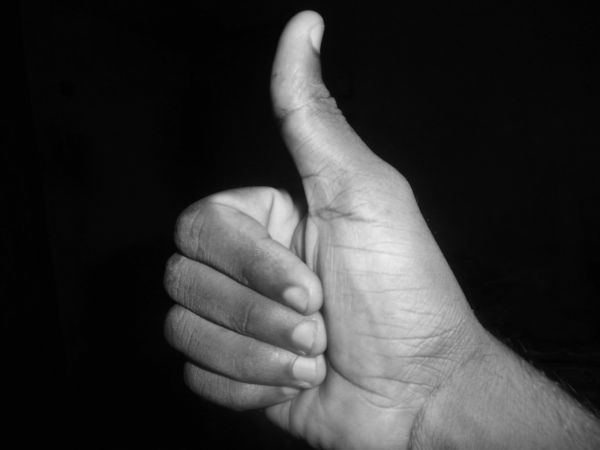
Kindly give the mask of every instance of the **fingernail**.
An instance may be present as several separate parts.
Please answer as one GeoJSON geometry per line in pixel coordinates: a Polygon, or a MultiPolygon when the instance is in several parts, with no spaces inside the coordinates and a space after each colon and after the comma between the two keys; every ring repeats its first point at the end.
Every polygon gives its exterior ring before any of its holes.
{"type": "Polygon", "coordinates": [[[300,323],[293,331],[291,337],[293,343],[296,347],[298,349],[306,354],[310,354],[315,342],[316,324],[313,320],[300,323]]]}
{"type": "Polygon", "coordinates": [[[299,385],[304,388],[308,388],[312,387],[317,380],[317,363],[316,359],[312,358],[307,358],[299,356],[294,363],[293,368],[293,374],[296,379],[300,382],[299,385]]]}
{"type": "Polygon", "coordinates": [[[283,293],[283,297],[285,302],[290,306],[297,310],[298,312],[303,313],[308,309],[308,292],[304,288],[297,286],[293,286],[286,289],[283,293]]]}
{"type": "Polygon", "coordinates": [[[324,23],[319,23],[311,28],[309,34],[311,43],[313,47],[317,54],[320,54],[320,50],[324,29],[324,23]]]}

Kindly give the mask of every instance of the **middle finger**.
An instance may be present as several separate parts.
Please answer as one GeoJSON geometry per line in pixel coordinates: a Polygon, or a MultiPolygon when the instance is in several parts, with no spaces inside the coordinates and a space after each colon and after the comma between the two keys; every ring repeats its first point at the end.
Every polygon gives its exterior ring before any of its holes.
{"type": "Polygon", "coordinates": [[[225,327],[233,331],[294,352],[303,355],[318,355],[326,349],[326,335],[323,320],[320,312],[305,316],[248,288],[220,272],[206,265],[177,254],[172,256],[167,265],[165,283],[167,292],[177,302],[205,319],[225,327]]]}

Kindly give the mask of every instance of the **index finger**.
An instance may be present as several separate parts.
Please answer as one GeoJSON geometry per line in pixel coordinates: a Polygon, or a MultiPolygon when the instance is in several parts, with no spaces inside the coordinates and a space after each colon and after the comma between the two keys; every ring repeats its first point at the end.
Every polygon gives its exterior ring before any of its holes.
{"type": "Polygon", "coordinates": [[[231,190],[213,195],[194,204],[184,211],[177,221],[175,243],[184,255],[210,266],[267,297],[291,307],[300,313],[311,314],[319,310],[322,304],[322,289],[318,278],[298,255],[305,253],[300,210],[287,193],[272,188],[258,187],[231,190]]]}

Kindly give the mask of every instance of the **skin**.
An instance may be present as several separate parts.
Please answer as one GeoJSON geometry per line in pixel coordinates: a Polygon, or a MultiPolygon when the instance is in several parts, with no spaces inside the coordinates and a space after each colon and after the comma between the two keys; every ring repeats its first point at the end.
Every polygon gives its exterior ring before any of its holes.
{"type": "MultiPolygon", "coordinates": [[[[201,200],[182,213],[175,228],[178,253],[167,262],[165,289],[177,303],[166,318],[165,333],[170,344],[190,359],[184,370],[186,383],[200,396],[233,409],[264,408],[272,422],[316,447],[341,449],[432,448],[460,442],[455,430],[485,430],[498,420],[482,421],[478,408],[510,394],[521,400],[534,390],[546,399],[560,396],[542,376],[520,366],[518,360],[492,338],[476,320],[461,289],[423,219],[408,183],[397,171],[375,155],[350,128],[321,80],[319,54],[324,22],[314,11],[296,15],[284,29],[274,63],[271,86],[273,107],[285,141],[303,182],[307,206],[298,205],[284,192],[266,187],[246,188],[222,192],[201,200]],[[522,389],[509,390],[503,382],[508,369],[522,389]],[[469,385],[484,393],[471,402],[455,400],[470,394],[469,385]],[[453,411],[454,424],[443,411],[453,411]],[[537,387],[527,388],[528,379],[537,387]]],[[[523,423],[509,403],[495,413],[515,417],[514,423],[523,423]]],[[[571,412],[593,419],[565,396],[571,412]]],[[[506,435],[520,437],[513,426],[506,435]]],[[[552,429],[553,424],[542,418],[541,423],[552,429]]],[[[510,443],[503,435],[499,442],[510,443]]],[[[532,448],[541,442],[531,440],[532,448]]]]}

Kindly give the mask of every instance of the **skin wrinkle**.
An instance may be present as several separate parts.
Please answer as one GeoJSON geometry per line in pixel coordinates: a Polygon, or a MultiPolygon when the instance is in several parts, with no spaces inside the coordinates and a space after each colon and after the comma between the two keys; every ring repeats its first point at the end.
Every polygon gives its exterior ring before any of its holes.
{"type": "MultiPolygon", "coordinates": [[[[391,376],[380,375],[378,376],[371,376],[365,377],[372,380],[379,380],[383,381],[387,383],[390,382],[393,384],[397,384],[401,385],[402,390],[406,390],[408,386],[409,387],[423,387],[432,389],[436,386],[426,382],[418,382],[407,378],[403,378],[397,375],[391,376]]],[[[418,376],[422,379],[422,374],[418,376]]]]}
{"type": "Polygon", "coordinates": [[[334,200],[331,200],[328,205],[319,208],[315,210],[315,214],[319,214],[320,218],[327,222],[342,218],[346,218],[352,223],[359,223],[365,225],[373,225],[377,222],[360,211],[360,206],[356,204],[356,208],[343,205],[343,207],[337,206],[338,207],[330,206],[338,203],[334,200]],[[324,212],[330,213],[325,215],[324,212]]]}
{"type": "MultiPolygon", "coordinates": [[[[378,240],[378,241],[372,243],[367,241],[365,242],[365,246],[371,248],[382,247],[386,248],[406,245],[406,242],[401,242],[397,240],[393,241],[382,241],[378,240]]],[[[387,225],[382,223],[377,223],[376,228],[380,229],[382,228],[387,229],[388,227],[387,225]]],[[[404,228],[396,226],[393,227],[391,226],[388,228],[392,231],[396,232],[404,228]]]]}
{"type": "MultiPolygon", "coordinates": [[[[302,180],[305,187],[310,186],[310,189],[306,189],[314,198],[307,198],[308,202],[308,212],[311,217],[321,208],[326,208],[334,202],[330,199],[324,204],[323,204],[330,194],[340,187],[344,184],[339,180],[343,181],[344,171],[340,168],[342,161],[335,162],[330,161],[322,164],[317,168],[313,167],[309,173],[301,173],[302,180]]],[[[306,139],[307,142],[301,145],[309,145],[310,137],[306,139]]],[[[313,163],[313,166],[317,164],[313,163]]]]}
{"type": "MultiPolygon", "coordinates": [[[[215,220],[215,216],[220,217],[219,211],[211,201],[202,201],[193,216],[189,230],[190,241],[195,243],[195,258],[203,262],[207,265],[221,272],[227,268],[221,266],[215,258],[211,254],[207,252],[202,244],[206,238],[213,239],[206,230],[208,225],[206,219],[211,220],[215,220]],[[205,216],[203,220],[200,219],[201,216],[205,216]]],[[[248,280],[240,273],[240,283],[247,285],[248,280]]]]}
{"type": "MultiPolygon", "coordinates": [[[[233,207],[225,203],[218,201],[210,200],[212,201],[207,202],[212,206],[211,210],[216,214],[216,206],[220,206],[229,210],[235,214],[241,214],[240,212],[233,207]]],[[[239,274],[241,283],[247,286],[249,285],[249,278],[247,274],[244,270],[245,266],[243,266],[239,274]]],[[[260,223],[255,219],[247,214],[243,214],[246,217],[260,226],[260,223]]],[[[202,255],[199,250],[201,247],[200,245],[201,239],[198,239],[197,252],[198,255],[202,255]]],[[[267,242],[269,239],[268,235],[258,239],[263,239],[267,242]]],[[[195,234],[201,237],[202,229],[195,234]]],[[[207,255],[204,255],[209,262],[211,258],[207,255]]],[[[199,211],[197,214],[201,213],[199,211]]],[[[272,208],[272,202],[271,205],[272,208]]]]}
{"type": "MultiPolygon", "coordinates": [[[[421,349],[422,353],[416,353],[414,357],[414,361],[425,361],[429,359],[440,361],[451,361],[455,359],[453,358],[440,355],[441,350],[430,350],[426,351],[419,345],[408,344],[400,348],[404,351],[406,347],[410,348],[421,349]]],[[[395,347],[397,351],[393,352],[380,350],[383,348],[388,348],[389,346],[387,342],[384,343],[387,345],[375,346],[370,350],[373,355],[389,360],[397,361],[408,360],[410,363],[412,358],[402,354],[403,352],[399,350],[395,347]]],[[[403,344],[407,343],[401,342],[403,344]]]]}
{"type": "Polygon", "coordinates": [[[334,269],[333,272],[343,272],[353,277],[359,275],[357,276],[362,276],[371,278],[371,277],[380,275],[383,276],[388,276],[394,278],[398,278],[403,276],[401,274],[386,272],[377,272],[368,270],[348,269],[334,269]]]}
{"type": "MultiPolygon", "coordinates": [[[[346,173],[343,166],[348,163],[348,158],[343,155],[338,155],[334,157],[330,157],[326,158],[322,156],[318,156],[318,153],[312,153],[311,158],[319,158],[321,165],[318,170],[323,169],[328,170],[331,177],[327,181],[328,184],[334,186],[338,185],[336,178],[343,178],[346,173]]],[[[314,143],[320,140],[320,136],[318,131],[311,130],[311,132],[297,133],[295,140],[296,142],[288,144],[293,154],[301,153],[305,149],[313,148],[317,145],[314,143]]],[[[300,109],[295,112],[296,116],[302,113],[308,114],[314,120],[319,121],[318,116],[327,113],[323,113],[319,111],[308,108],[300,109]]],[[[311,165],[310,172],[314,172],[317,164],[314,160],[311,165]]],[[[284,127],[290,127],[291,120],[287,119],[283,124],[284,127]]],[[[306,172],[301,170],[300,174],[303,179],[306,172]]],[[[335,189],[330,189],[330,192],[335,192],[335,189]]]]}
{"type": "Polygon", "coordinates": [[[334,361],[330,361],[330,365],[333,370],[335,371],[336,375],[343,379],[358,389],[359,391],[362,390],[369,392],[369,393],[380,397],[385,397],[382,395],[378,392],[369,388],[369,387],[365,386],[361,383],[356,382],[354,381],[349,377],[337,370],[336,370],[334,361]]]}
{"type": "MultiPolygon", "coordinates": [[[[304,174],[301,175],[301,179],[303,182],[307,182],[315,180],[323,179],[328,180],[327,179],[323,174],[326,170],[325,165],[323,165],[323,166],[316,170],[314,168],[312,172],[304,174]]],[[[327,184],[326,180],[323,184],[327,184]]]]}
{"type": "MultiPolygon", "coordinates": [[[[415,354],[414,357],[418,359],[422,359],[424,363],[429,359],[439,360],[437,361],[455,362],[453,358],[448,358],[429,353],[421,355],[419,354],[415,354]]],[[[371,350],[380,357],[383,357],[390,360],[396,360],[398,355],[390,355],[388,352],[382,353],[376,350],[371,350]]],[[[454,332],[454,330],[446,330],[439,333],[425,337],[430,337],[435,339],[454,332]]],[[[395,379],[406,382],[408,382],[407,378],[399,376],[398,375],[395,379]]],[[[431,366],[435,373],[440,372],[440,367],[436,365],[435,367],[431,366]]],[[[371,336],[378,341],[382,339],[378,336],[371,336]]],[[[400,341],[406,343],[406,339],[398,339],[395,341],[400,341]]],[[[419,337],[415,337],[408,340],[419,340],[419,337]]],[[[422,363],[417,364],[422,368],[425,367],[422,363]]],[[[425,385],[430,386],[430,382],[425,385]]],[[[361,333],[362,335],[367,334],[365,333],[361,333]]]]}
{"type": "Polygon", "coordinates": [[[338,209],[327,207],[320,207],[313,212],[313,215],[322,220],[327,222],[331,222],[335,220],[343,219],[344,220],[366,224],[370,224],[373,222],[371,220],[360,217],[354,213],[341,213],[338,209]]]}
{"type": "Polygon", "coordinates": [[[334,197],[330,200],[330,204],[337,204],[344,207],[343,209],[348,212],[353,214],[357,214],[361,213],[363,209],[368,209],[372,207],[369,198],[360,204],[354,204],[363,192],[355,193],[355,187],[349,186],[345,182],[347,178],[347,173],[343,173],[336,177],[340,180],[335,180],[335,184],[340,187],[335,192],[334,197]]]}
{"type": "Polygon", "coordinates": [[[167,291],[171,297],[175,299],[179,298],[180,285],[182,276],[180,272],[180,267],[183,257],[177,254],[173,254],[169,259],[167,263],[167,267],[165,271],[165,275],[163,283],[167,291]]]}
{"type": "MultiPolygon", "coordinates": [[[[367,189],[360,190],[357,192],[354,186],[343,186],[348,183],[339,182],[340,186],[332,200],[328,204],[337,204],[339,207],[331,209],[339,209],[344,211],[352,216],[359,216],[362,221],[374,225],[380,223],[380,218],[389,208],[379,203],[373,203],[373,192],[362,192],[367,189]],[[361,199],[367,197],[363,200],[361,199]]],[[[367,179],[366,184],[370,185],[375,183],[367,179]]]]}
{"type": "MultiPolygon", "coordinates": [[[[273,72],[271,76],[272,86],[276,86],[274,90],[282,92],[285,91],[293,93],[294,100],[288,101],[288,105],[283,105],[279,102],[275,104],[276,116],[282,125],[285,120],[290,120],[297,112],[307,108],[311,110],[323,111],[344,118],[337,105],[336,101],[331,95],[329,91],[319,79],[315,79],[315,74],[307,76],[307,72],[304,66],[294,65],[294,70],[287,66],[282,70],[273,72]],[[327,107],[322,110],[321,106],[327,107]]],[[[315,60],[318,61],[318,55],[313,55],[315,60]]],[[[317,68],[319,72],[321,68],[317,68]]]]}
{"type": "Polygon", "coordinates": [[[408,255],[400,253],[366,248],[355,247],[347,245],[337,244],[333,244],[333,248],[337,249],[346,250],[356,251],[370,253],[380,255],[406,259],[408,255]]]}
{"type": "Polygon", "coordinates": [[[232,355],[231,361],[236,369],[231,373],[235,374],[235,378],[240,381],[248,381],[254,383],[256,370],[258,368],[269,368],[268,374],[268,378],[273,378],[277,375],[273,371],[274,364],[271,363],[283,360],[282,355],[278,348],[273,354],[265,348],[259,345],[257,340],[249,339],[244,349],[241,347],[232,355]],[[255,355],[255,358],[248,358],[247,355],[255,355]]]}
{"type": "MultiPolygon", "coordinates": [[[[392,335],[397,332],[403,335],[410,334],[417,325],[422,329],[431,329],[432,332],[436,332],[438,327],[434,324],[430,328],[425,321],[412,325],[408,328],[404,325],[399,325],[394,321],[391,322],[385,319],[378,319],[374,321],[365,323],[365,327],[372,327],[383,335],[392,335]]],[[[417,316],[417,322],[421,316],[410,311],[403,316],[417,316]]],[[[376,314],[380,315],[380,311],[375,308],[368,308],[376,314]]]]}
{"type": "Polygon", "coordinates": [[[268,238],[272,240],[272,236],[269,230],[269,224],[271,224],[273,220],[273,215],[275,203],[275,194],[273,191],[271,194],[271,199],[270,204],[266,213],[265,219],[264,222],[266,224],[265,229],[267,230],[268,238]]]}
{"type": "Polygon", "coordinates": [[[426,291],[426,288],[422,287],[407,288],[401,287],[403,288],[398,288],[376,289],[367,289],[361,288],[360,293],[369,295],[376,294],[387,294],[392,293],[415,292],[426,291]]]}
{"type": "MultiPolygon", "coordinates": [[[[401,315],[405,316],[409,315],[412,316],[440,318],[440,313],[431,313],[426,309],[419,308],[422,304],[422,298],[414,299],[404,299],[402,295],[394,299],[384,298],[379,300],[369,295],[364,295],[364,292],[357,289],[352,289],[353,285],[349,283],[346,287],[347,294],[342,294],[355,298],[358,303],[367,298],[375,300],[369,302],[363,301],[364,306],[358,311],[365,311],[367,308],[375,311],[381,313],[387,310],[392,310],[384,315],[384,317],[373,322],[382,325],[388,325],[394,328],[398,325],[395,322],[389,323],[385,321],[385,317],[391,316],[395,319],[401,315]]],[[[398,291],[401,293],[404,291],[398,291]]],[[[420,323],[426,323],[425,321],[420,323]]]]}
{"type": "Polygon", "coordinates": [[[237,311],[233,316],[233,329],[245,335],[249,336],[249,326],[252,322],[253,313],[256,307],[256,302],[243,302],[238,305],[242,312],[237,311]]]}
{"type": "Polygon", "coordinates": [[[178,298],[181,298],[182,302],[187,305],[193,297],[192,298],[193,293],[191,291],[192,287],[190,283],[183,283],[183,279],[190,277],[190,269],[189,264],[184,264],[182,261],[180,271],[184,271],[179,277],[177,281],[176,294],[178,298]]]}
{"type": "MultiPolygon", "coordinates": [[[[202,256],[205,256],[201,244],[201,238],[205,224],[205,221],[202,212],[202,208],[198,208],[195,212],[191,220],[191,225],[188,232],[190,241],[195,243],[195,254],[198,258],[203,259],[202,256]]],[[[211,258],[206,258],[209,260],[211,258]]]]}
{"type": "Polygon", "coordinates": [[[186,323],[182,328],[182,332],[181,334],[185,336],[185,343],[182,342],[182,347],[186,353],[192,354],[197,353],[196,347],[194,344],[198,342],[202,342],[202,339],[199,338],[202,334],[201,328],[192,326],[189,314],[185,309],[182,314],[182,319],[180,319],[186,323]],[[187,321],[183,317],[188,317],[187,321]]]}
{"type": "Polygon", "coordinates": [[[284,237],[275,235],[275,228],[282,229],[288,229],[292,227],[288,226],[281,226],[280,223],[287,224],[289,223],[298,224],[299,218],[297,211],[297,207],[286,192],[279,190],[273,190],[272,193],[271,202],[265,221],[266,225],[265,227],[270,237],[279,242],[285,247],[289,249],[293,234],[284,237]],[[288,212],[287,216],[283,219],[283,212],[278,213],[279,209],[279,205],[288,212]],[[279,215],[279,220],[275,219],[279,215]]]}
{"type": "Polygon", "coordinates": [[[430,334],[418,336],[411,336],[395,337],[382,335],[378,335],[356,331],[356,334],[367,337],[384,341],[397,341],[404,342],[414,340],[423,340],[433,338],[443,337],[449,334],[451,334],[456,330],[449,329],[442,332],[435,334],[430,334]]]}
{"type": "MultiPolygon", "coordinates": [[[[362,389],[366,390],[372,395],[365,395],[365,393],[361,392],[361,398],[367,403],[376,408],[384,410],[398,410],[409,409],[406,405],[400,404],[397,399],[391,398],[387,396],[374,391],[370,391],[362,387],[362,389]],[[380,403],[375,400],[382,399],[383,401],[380,403]],[[371,396],[377,397],[375,399],[371,396]]],[[[384,380],[387,381],[398,381],[396,380],[384,380]]]]}
{"type": "Polygon", "coordinates": [[[276,115],[282,128],[288,126],[290,121],[297,121],[296,116],[300,113],[308,111],[311,116],[318,116],[324,114],[328,114],[335,117],[343,118],[343,116],[337,105],[337,103],[325,88],[325,93],[318,95],[311,94],[309,98],[303,103],[296,107],[286,109],[279,106],[277,109],[276,115]]]}
{"type": "MultiPolygon", "coordinates": [[[[188,362],[185,367],[184,374],[184,379],[187,385],[192,387],[200,392],[206,391],[207,385],[207,381],[204,377],[198,376],[199,373],[196,368],[192,363],[188,362]]],[[[218,390],[222,392],[221,388],[218,390]]]]}

